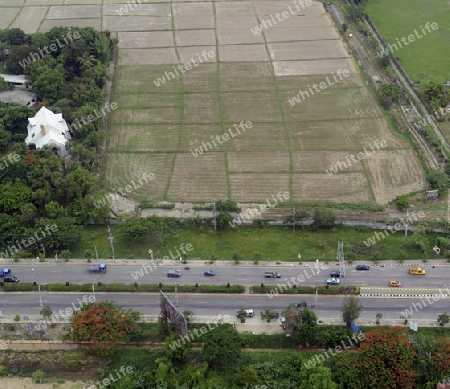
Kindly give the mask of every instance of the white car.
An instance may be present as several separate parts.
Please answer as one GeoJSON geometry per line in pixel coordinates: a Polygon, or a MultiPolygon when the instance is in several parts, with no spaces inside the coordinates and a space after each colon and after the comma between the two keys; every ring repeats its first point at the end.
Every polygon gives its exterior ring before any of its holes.
{"type": "MultiPolygon", "coordinates": [[[[252,309],[247,309],[245,310],[244,310],[246,314],[246,317],[254,317],[254,310],[252,309]]],[[[239,316],[239,312],[241,311],[237,311],[237,316],[239,316]]]]}
{"type": "Polygon", "coordinates": [[[340,284],[340,280],[336,278],[328,278],[327,281],[327,285],[338,285],[340,284]]]}

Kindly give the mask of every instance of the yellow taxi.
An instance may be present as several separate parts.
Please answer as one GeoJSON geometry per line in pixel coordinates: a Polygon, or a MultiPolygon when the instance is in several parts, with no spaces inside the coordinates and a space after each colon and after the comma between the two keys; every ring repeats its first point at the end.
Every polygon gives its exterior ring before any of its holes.
{"type": "Polygon", "coordinates": [[[401,287],[401,282],[396,280],[390,280],[389,282],[389,286],[392,287],[401,287]]]}

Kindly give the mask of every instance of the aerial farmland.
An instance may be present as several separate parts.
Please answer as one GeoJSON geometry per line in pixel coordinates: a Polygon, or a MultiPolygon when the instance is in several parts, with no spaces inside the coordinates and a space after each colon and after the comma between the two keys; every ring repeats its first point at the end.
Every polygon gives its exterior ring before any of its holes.
{"type": "Polygon", "coordinates": [[[424,172],[410,145],[390,129],[385,116],[360,75],[358,65],[347,47],[346,40],[321,2],[253,1],[193,1],[129,3],[113,0],[0,0],[0,22],[5,27],[20,27],[26,32],[47,31],[54,26],[88,26],[112,32],[119,40],[111,100],[119,107],[112,112],[108,125],[104,174],[108,187],[122,186],[145,173],[154,173],[156,179],[130,193],[129,198],[136,201],[202,202],[228,198],[240,202],[264,201],[280,191],[289,193],[292,201],[322,201],[385,204],[397,196],[425,188],[424,172]],[[238,134],[235,130],[240,123],[252,123],[238,134]],[[330,175],[329,167],[339,167],[330,175]],[[386,146],[375,148],[381,141],[386,146]]]}

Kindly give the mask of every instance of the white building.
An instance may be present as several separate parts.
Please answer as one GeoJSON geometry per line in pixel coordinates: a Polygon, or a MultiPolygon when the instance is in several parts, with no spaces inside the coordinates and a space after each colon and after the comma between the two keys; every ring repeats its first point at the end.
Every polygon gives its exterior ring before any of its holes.
{"type": "Polygon", "coordinates": [[[12,84],[16,86],[25,86],[25,84],[27,81],[27,76],[23,75],[14,75],[4,74],[0,74],[0,75],[7,83],[12,84]]]}
{"type": "Polygon", "coordinates": [[[62,114],[55,114],[43,106],[34,117],[28,119],[29,123],[27,128],[28,130],[28,135],[25,141],[29,147],[34,145],[37,149],[48,146],[55,151],[61,156],[64,157],[68,155],[65,145],[66,142],[70,137],[68,125],[62,117],[62,114]]]}

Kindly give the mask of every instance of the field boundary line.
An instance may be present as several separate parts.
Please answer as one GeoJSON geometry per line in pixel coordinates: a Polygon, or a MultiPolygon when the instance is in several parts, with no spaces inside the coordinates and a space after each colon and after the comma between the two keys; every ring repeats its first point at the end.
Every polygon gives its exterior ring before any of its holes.
{"type": "MultiPolygon", "coordinates": [[[[281,118],[285,133],[286,144],[289,150],[289,190],[290,198],[293,199],[293,176],[294,166],[293,161],[292,150],[288,128],[287,126],[283,108],[283,103],[281,99],[280,89],[277,78],[275,73],[275,69],[272,58],[269,48],[267,40],[265,36],[265,31],[261,31],[261,35],[264,41],[264,44],[271,68],[273,76],[277,99],[279,107],[280,113],[281,118]]],[[[252,8],[256,18],[259,25],[261,25],[261,21],[255,7],[254,0],[251,1],[252,8]]]]}

